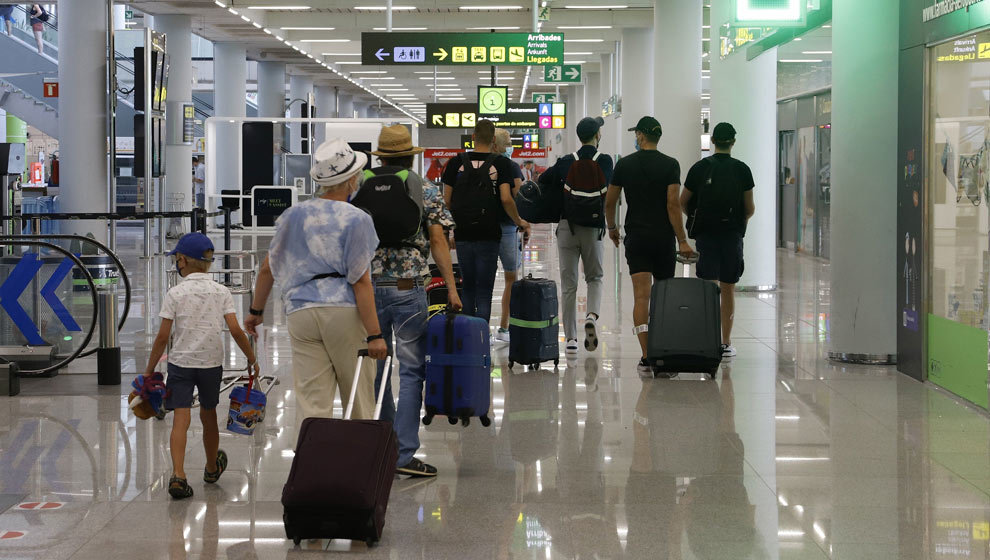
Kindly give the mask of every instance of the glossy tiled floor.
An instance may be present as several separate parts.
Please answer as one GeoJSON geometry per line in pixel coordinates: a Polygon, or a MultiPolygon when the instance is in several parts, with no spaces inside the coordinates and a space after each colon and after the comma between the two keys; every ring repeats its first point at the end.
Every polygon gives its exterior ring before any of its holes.
{"type": "MultiPolygon", "coordinates": [[[[215,488],[194,481],[194,499],[172,502],[163,489],[170,469],[167,451],[169,421],[137,421],[124,409],[126,387],[97,388],[92,361],[83,360],[54,380],[26,380],[20,397],[0,399],[0,526],[0,557],[41,559],[320,558],[351,551],[363,558],[456,558],[861,559],[990,558],[990,422],[987,417],[888,368],[838,367],[828,363],[829,288],[827,263],[780,253],[780,293],[740,298],[735,342],[740,355],[723,367],[716,383],[695,379],[641,380],[635,371],[639,348],[630,333],[631,285],[608,248],[607,308],[603,312],[603,344],[595,354],[583,354],[556,372],[521,373],[498,365],[493,369],[494,425],[452,428],[443,421],[424,429],[421,457],[441,469],[436,481],[396,480],[383,539],[377,549],[346,541],[310,541],[297,548],[284,539],[279,498],[292,459],[295,417],[288,366],[291,354],[277,303],[268,364],[284,381],[273,391],[264,427],[251,437],[223,433],[221,443],[231,456],[230,470],[215,488]],[[24,506],[34,502],[59,502],[59,507],[24,506]]],[[[124,229],[120,246],[136,282],[135,304],[123,340],[126,371],[143,366],[162,292],[161,262],[137,259],[138,238],[124,229]]],[[[549,233],[536,234],[528,271],[557,277],[549,233]]],[[[203,461],[198,428],[192,430],[189,472],[203,461]]],[[[505,364],[505,350],[499,350],[494,361],[505,364]]]]}

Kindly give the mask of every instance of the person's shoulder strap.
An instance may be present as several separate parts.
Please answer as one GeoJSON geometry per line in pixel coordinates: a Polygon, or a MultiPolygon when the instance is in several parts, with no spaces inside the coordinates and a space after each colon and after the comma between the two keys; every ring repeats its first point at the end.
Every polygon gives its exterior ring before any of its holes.
{"type": "Polygon", "coordinates": [[[574,158],[576,162],[577,161],[580,159],[579,155],[577,151],[576,151],[571,154],[574,158]]]}
{"type": "Polygon", "coordinates": [[[594,155],[591,159],[597,163],[597,161],[601,154],[602,153],[596,150],[595,154],[594,155]]]}
{"type": "Polygon", "coordinates": [[[490,170],[494,165],[499,156],[499,154],[489,153],[486,157],[481,167],[478,168],[479,173],[484,177],[490,177],[490,170]]]}

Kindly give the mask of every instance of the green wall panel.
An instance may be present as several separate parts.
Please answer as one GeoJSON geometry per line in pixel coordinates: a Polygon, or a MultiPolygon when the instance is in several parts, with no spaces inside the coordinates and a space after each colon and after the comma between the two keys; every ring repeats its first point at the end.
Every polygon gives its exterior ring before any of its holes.
{"type": "Polygon", "coordinates": [[[928,380],[965,399],[986,409],[990,407],[988,400],[988,335],[986,330],[961,324],[951,320],[928,314],[928,380]]]}

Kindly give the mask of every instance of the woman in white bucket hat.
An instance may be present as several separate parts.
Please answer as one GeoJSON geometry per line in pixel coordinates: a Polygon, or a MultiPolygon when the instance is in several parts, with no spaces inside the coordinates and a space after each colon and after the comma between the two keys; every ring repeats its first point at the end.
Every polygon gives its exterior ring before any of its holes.
{"type": "MultiPolygon", "coordinates": [[[[386,347],[378,322],[369,267],[379,242],[371,216],[347,202],[358,189],[362,170],[369,159],[364,153],[354,152],[343,139],[331,139],[318,147],[310,174],[316,190],[313,198],[286,210],[276,222],[274,236],[256,283],[250,314],[245,322],[246,330],[252,334],[263,321],[264,308],[275,281],[282,289],[292,349],[292,370],[295,383],[297,426],[307,417],[331,417],[337,386],[346,401],[353,379],[358,349],[367,346],[371,359],[385,359],[386,347]]],[[[371,418],[374,407],[375,361],[366,359],[355,398],[353,418],[371,418]]]]}

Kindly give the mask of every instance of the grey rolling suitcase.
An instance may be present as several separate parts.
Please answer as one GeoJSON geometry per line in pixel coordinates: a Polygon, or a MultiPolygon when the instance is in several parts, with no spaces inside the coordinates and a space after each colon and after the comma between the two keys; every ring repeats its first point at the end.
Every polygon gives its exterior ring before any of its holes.
{"type": "Polygon", "coordinates": [[[715,377],[722,359],[721,339],[720,290],[717,284],[697,278],[672,278],[654,283],[651,297],[647,357],[656,376],[670,377],[678,373],[705,373],[711,378],[715,377]]]}

